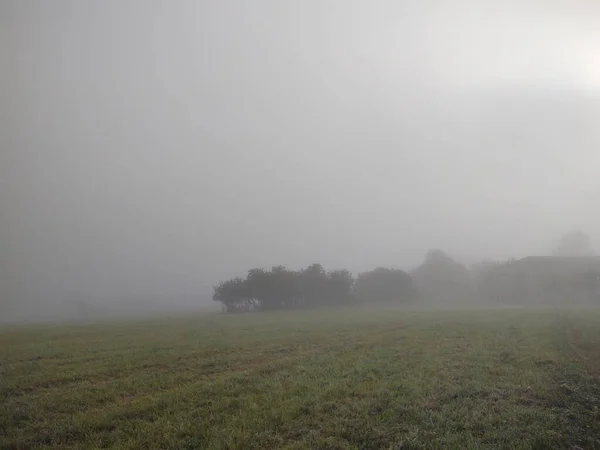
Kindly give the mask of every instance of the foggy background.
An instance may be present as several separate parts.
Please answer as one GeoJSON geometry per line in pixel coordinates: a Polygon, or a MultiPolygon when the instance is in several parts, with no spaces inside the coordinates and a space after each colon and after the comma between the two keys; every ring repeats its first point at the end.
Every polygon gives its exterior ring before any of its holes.
{"type": "Polygon", "coordinates": [[[317,261],[329,268],[347,268],[356,272],[382,265],[409,269],[419,264],[429,248],[440,248],[464,263],[548,253],[556,237],[571,229],[584,229],[598,243],[600,236],[600,7],[595,1],[470,1],[153,1],[5,0],[0,3],[0,283],[2,302],[28,314],[55,315],[75,302],[121,309],[185,308],[212,304],[210,287],[222,278],[244,274],[248,268],[284,264],[296,269],[317,261]]]}

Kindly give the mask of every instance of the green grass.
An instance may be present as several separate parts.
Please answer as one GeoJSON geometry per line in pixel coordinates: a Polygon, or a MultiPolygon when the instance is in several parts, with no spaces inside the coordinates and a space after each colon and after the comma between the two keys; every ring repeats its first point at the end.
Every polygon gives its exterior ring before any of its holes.
{"type": "Polygon", "coordinates": [[[592,370],[595,345],[600,346],[600,312],[573,313],[517,310],[460,312],[374,311],[350,310],[198,317],[86,326],[37,327],[0,332],[0,448],[42,448],[251,449],[274,448],[307,449],[512,448],[600,448],[600,389],[592,370]]]}

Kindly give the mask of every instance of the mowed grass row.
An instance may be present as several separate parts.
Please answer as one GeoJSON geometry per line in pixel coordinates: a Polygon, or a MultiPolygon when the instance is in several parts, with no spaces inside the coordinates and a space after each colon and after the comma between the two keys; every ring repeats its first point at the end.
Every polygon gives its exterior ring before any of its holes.
{"type": "Polygon", "coordinates": [[[590,363],[595,345],[600,343],[600,312],[575,313],[521,310],[446,312],[339,310],[230,316],[220,315],[106,325],[43,327],[0,332],[0,448],[58,448],[237,449],[292,448],[303,449],[440,448],[600,448],[600,391],[590,363]]]}

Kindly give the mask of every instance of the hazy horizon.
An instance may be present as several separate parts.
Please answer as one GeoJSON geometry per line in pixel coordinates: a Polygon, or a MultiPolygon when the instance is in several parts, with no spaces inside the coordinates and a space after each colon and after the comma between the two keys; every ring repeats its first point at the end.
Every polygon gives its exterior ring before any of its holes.
{"type": "Polygon", "coordinates": [[[125,303],[177,308],[210,304],[211,287],[221,279],[244,274],[248,268],[283,264],[296,269],[317,261],[327,268],[346,268],[356,273],[382,265],[406,269],[419,265],[428,249],[440,248],[462,263],[548,253],[558,237],[571,229],[584,230],[600,248],[600,66],[600,6],[592,2],[527,2],[267,1],[248,2],[111,0],[102,2],[8,0],[0,4],[0,199],[2,207],[0,230],[0,294],[11,303],[51,308],[69,299],[98,306],[125,303]]]}

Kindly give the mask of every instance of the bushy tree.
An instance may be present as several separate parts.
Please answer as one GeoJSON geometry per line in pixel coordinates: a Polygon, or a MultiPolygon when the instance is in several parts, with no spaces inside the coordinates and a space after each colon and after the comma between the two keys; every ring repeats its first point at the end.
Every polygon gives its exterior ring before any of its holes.
{"type": "Polygon", "coordinates": [[[328,273],[329,285],[329,293],[328,298],[330,299],[330,303],[337,304],[347,303],[350,298],[355,281],[350,271],[343,269],[341,270],[335,270],[328,273]]]}
{"type": "Polygon", "coordinates": [[[313,307],[321,305],[326,302],[325,298],[328,294],[327,290],[328,278],[324,268],[320,264],[314,263],[299,272],[299,279],[298,283],[299,287],[299,293],[302,305],[308,307],[313,307]]]}
{"type": "Polygon", "coordinates": [[[379,267],[374,270],[359,274],[355,283],[355,294],[361,301],[371,304],[404,304],[409,303],[415,299],[416,291],[413,281],[410,275],[402,270],[379,267]]]}
{"type": "Polygon", "coordinates": [[[430,251],[426,254],[424,262],[412,273],[415,284],[420,295],[424,300],[439,301],[461,301],[470,298],[474,296],[474,288],[473,281],[469,272],[463,264],[455,261],[442,250],[436,249],[430,251]]]}
{"type": "Polygon", "coordinates": [[[213,300],[222,302],[228,312],[235,312],[250,311],[256,307],[256,303],[249,293],[248,286],[245,280],[239,277],[221,282],[216,286],[214,288],[213,300]]]}

